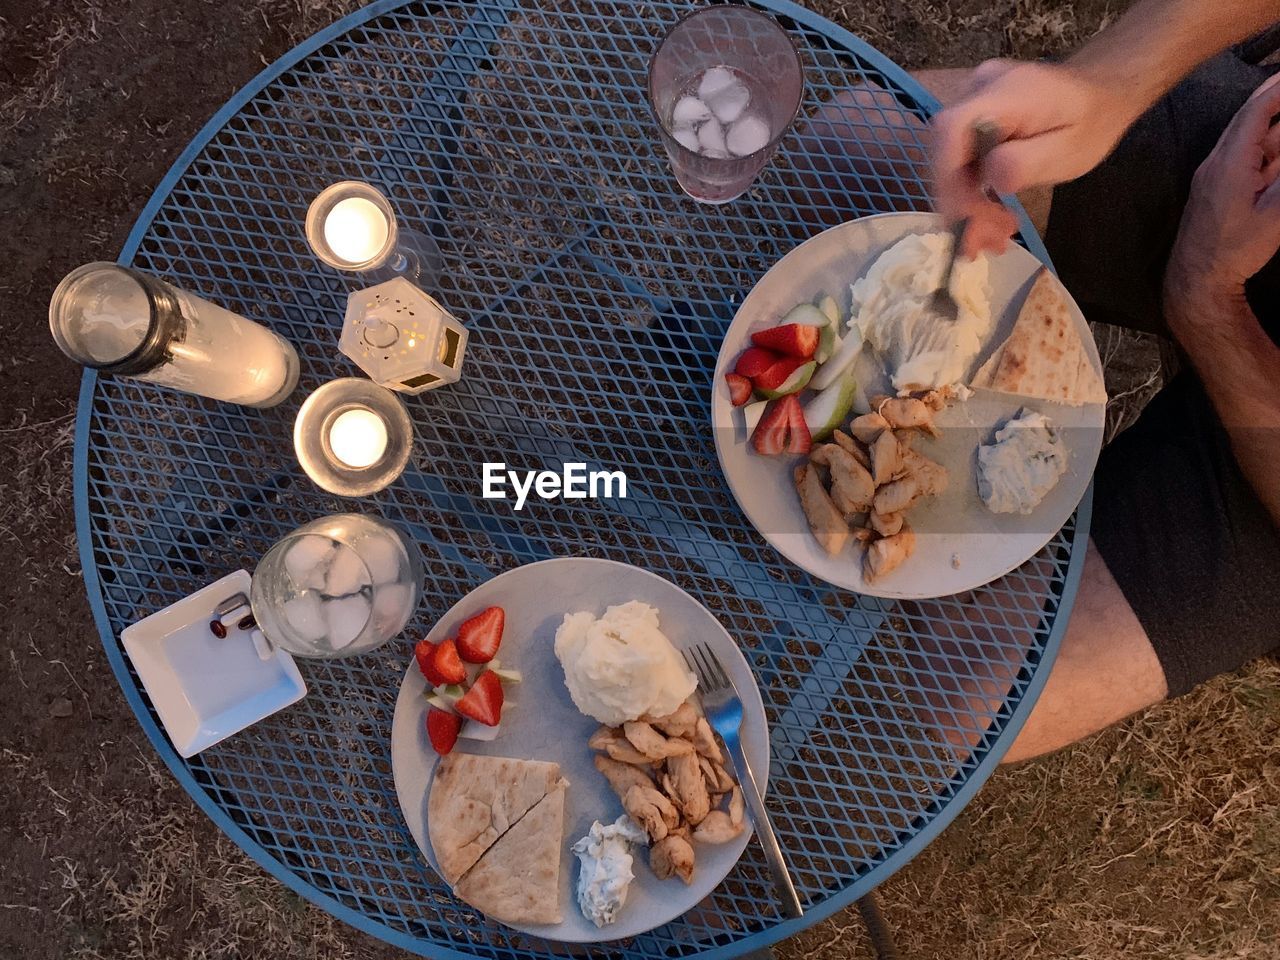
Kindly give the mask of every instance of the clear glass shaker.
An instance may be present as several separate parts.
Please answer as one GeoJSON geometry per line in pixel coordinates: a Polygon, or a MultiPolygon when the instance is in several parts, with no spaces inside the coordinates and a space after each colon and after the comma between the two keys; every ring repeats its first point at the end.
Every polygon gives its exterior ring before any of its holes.
{"type": "Polygon", "coordinates": [[[374,650],[401,633],[413,615],[421,598],[423,566],[417,546],[388,521],[360,514],[337,514],[309,522],[278,542],[264,555],[253,574],[250,600],[254,618],[269,644],[298,656],[325,658],[346,656],[374,650]]]}
{"type": "Polygon", "coordinates": [[[218,400],[256,407],[271,407],[283,401],[295,388],[299,370],[298,357],[291,343],[259,324],[183,291],[152,275],[111,263],[98,262],[84,265],[70,272],[55,289],[49,308],[50,329],[59,347],[71,359],[105,373],[131,377],[218,400]]]}

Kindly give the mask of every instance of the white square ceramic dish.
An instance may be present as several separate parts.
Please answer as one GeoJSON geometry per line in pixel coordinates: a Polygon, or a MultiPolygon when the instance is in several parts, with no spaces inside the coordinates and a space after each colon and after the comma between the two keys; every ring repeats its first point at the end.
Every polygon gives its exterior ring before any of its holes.
{"type": "Polygon", "coordinates": [[[124,629],[121,640],[177,752],[186,759],[301,699],[308,692],[293,658],[286,651],[274,650],[268,659],[260,659],[249,632],[232,628],[224,639],[217,638],[208,627],[219,604],[238,593],[249,594],[251,576],[241,569],[124,629]]]}

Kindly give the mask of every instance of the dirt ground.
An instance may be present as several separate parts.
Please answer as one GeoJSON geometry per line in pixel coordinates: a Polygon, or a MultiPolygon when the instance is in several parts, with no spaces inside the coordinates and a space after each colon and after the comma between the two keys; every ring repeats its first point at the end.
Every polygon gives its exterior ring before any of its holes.
{"type": "MultiPolygon", "coordinates": [[[[70,469],[78,372],[54,350],[43,319],[49,294],[61,274],[81,261],[113,257],[156,182],[202,123],[263,65],[355,4],[349,0],[0,0],[0,217],[11,226],[0,234],[0,329],[5,339],[0,436],[7,448],[0,487],[0,608],[6,612],[0,672],[0,958],[385,958],[400,953],[333,920],[268,877],[213,828],[156,760],[111,676],[85,602],[75,546],[70,469]]],[[[1280,670],[1265,661],[1049,759],[1000,772],[940,840],[881,889],[884,907],[905,958],[1262,958],[1280,956],[1280,670]]],[[[1036,55],[1063,51],[1092,33],[1110,14],[1104,1],[1006,0],[809,0],[817,8],[910,66],[959,64],[995,54],[1036,55]]],[[[780,947],[783,959],[850,960],[870,956],[859,920],[849,912],[780,947]]]]}

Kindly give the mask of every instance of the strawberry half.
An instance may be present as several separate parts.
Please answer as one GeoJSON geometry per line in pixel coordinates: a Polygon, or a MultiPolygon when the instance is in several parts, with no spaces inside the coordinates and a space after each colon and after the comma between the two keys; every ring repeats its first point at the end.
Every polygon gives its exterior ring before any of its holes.
{"type": "Polygon", "coordinates": [[[747,349],[739,358],[735,366],[734,373],[752,380],[761,374],[771,366],[779,359],[778,355],[769,350],[754,346],[747,349]]]}
{"type": "Polygon", "coordinates": [[[753,333],[751,338],[753,344],[782,354],[807,360],[813,358],[819,345],[821,332],[820,327],[791,323],[753,333]]]}
{"type": "MultiPolygon", "coordinates": [[[[439,677],[444,684],[458,684],[465,683],[467,678],[466,669],[460,657],[454,638],[448,638],[435,647],[431,660],[431,669],[434,676],[439,677]]],[[[430,681],[433,677],[428,675],[430,681]]]]}
{"type": "Polygon", "coordinates": [[[767,407],[752,436],[752,443],[757,452],[766,455],[778,455],[784,453],[807,454],[812,446],[811,436],[804,418],[804,411],[796,395],[789,394],[773,402],[767,407]]]}
{"type": "Polygon", "coordinates": [[[424,638],[415,645],[415,658],[420,670],[427,681],[429,686],[434,687],[444,685],[449,682],[435,670],[434,661],[437,649],[437,645],[424,638]]]}
{"type": "Polygon", "coordinates": [[[498,652],[502,638],[505,622],[505,613],[502,607],[492,606],[465,621],[459,629],[457,637],[457,649],[461,659],[471,663],[479,664],[489,662],[498,652]]]}
{"type": "Polygon", "coordinates": [[[427,713],[425,723],[429,739],[436,753],[443,756],[451,752],[456,743],[462,723],[462,718],[456,714],[433,707],[427,713]]]}
{"type": "Polygon", "coordinates": [[[479,674],[471,687],[463,697],[457,701],[455,708],[459,714],[488,726],[497,726],[500,720],[504,696],[500,679],[494,672],[486,670],[479,674]]]}
{"type": "Polygon", "coordinates": [[[770,391],[779,389],[797,369],[805,363],[805,359],[790,357],[783,357],[778,359],[762,373],[753,378],[753,382],[756,389],[764,391],[770,391]]]}
{"type": "Polygon", "coordinates": [[[731,402],[734,407],[744,406],[751,398],[753,390],[751,382],[747,377],[732,372],[725,375],[729,389],[731,402]]]}

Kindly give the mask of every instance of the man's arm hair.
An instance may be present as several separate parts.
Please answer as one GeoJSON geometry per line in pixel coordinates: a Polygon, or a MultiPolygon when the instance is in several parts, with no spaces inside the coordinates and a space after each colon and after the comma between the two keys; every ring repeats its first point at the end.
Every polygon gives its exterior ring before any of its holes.
{"type": "Polygon", "coordinates": [[[1238,465],[1275,524],[1280,528],[1280,350],[1264,331],[1246,300],[1242,290],[1219,288],[1206,281],[1189,278],[1174,281],[1166,291],[1166,315],[1172,332],[1191,360],[1220,419],[1228,433],[1238,465]]]}
{"type": "Polygon", "coordinates": [[[1207,59],[1280,20],[1280,0],[1139,0],[1114,24],[1100,32],[1067,61],[1110,89],[1132,110],[1131,123],[1182,78],[1207,59]]]}

